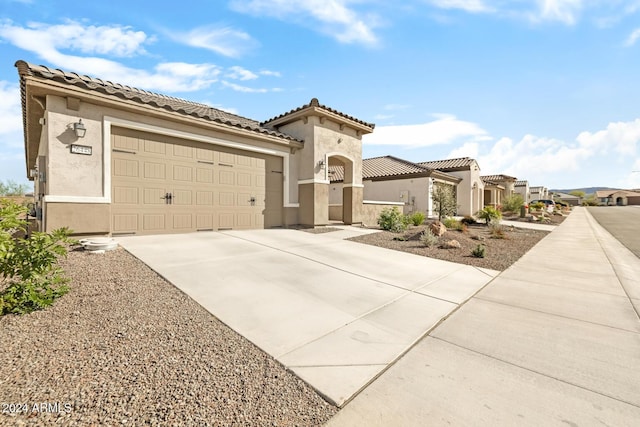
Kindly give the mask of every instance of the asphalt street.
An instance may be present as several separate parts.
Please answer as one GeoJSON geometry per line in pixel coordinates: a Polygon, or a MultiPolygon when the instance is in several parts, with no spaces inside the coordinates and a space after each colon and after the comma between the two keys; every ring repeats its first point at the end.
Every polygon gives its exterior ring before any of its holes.
{"type": "Polygon", "coordinates": [[[603,227],[640,259],[640,206],[609,206],[607,207],[588,207],[589,212],[598,222],[603,227]]]}

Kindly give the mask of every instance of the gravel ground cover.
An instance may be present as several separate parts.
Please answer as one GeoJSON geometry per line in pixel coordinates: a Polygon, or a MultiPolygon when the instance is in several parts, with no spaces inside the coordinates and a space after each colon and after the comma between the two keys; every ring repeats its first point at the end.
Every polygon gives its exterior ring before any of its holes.
{"type": "Polygon", "coordinates": [[[272,358],[222,323],[122,248],[102,254],[72,251],[62,263],[70,278],[71,291],[46,310],[23,316],[0,316],[0,426],[43,425],[85,426],[96,425],[178,425],[182,426],[233,425],[314,426],[325,423],[337,410],[272,358]]]}
{"type": "Polygon", "coordinates": [[[405,233],[394,233],[385,231],[354,237],[348,240],[429,257],[463,264],[503,271],[514,263],[525,253],[549,233],[548,232],[521,228],[504,227],[505,233],[503,240],[492,238],[487,226],[481,224],[469,226],[467,232],[453,231],[449,230],[439,238],[438,244],[428,248],[420,242],[420,236],[427,226],[410,227],[405,233]],[[471,251],[480,244],[484,245],[486,252],[485,258],[476,258],[471,255],[471,251]],[[460,243],[461,248],[446,249],[439,247],[444,241],[455,240],[460,243]]]}

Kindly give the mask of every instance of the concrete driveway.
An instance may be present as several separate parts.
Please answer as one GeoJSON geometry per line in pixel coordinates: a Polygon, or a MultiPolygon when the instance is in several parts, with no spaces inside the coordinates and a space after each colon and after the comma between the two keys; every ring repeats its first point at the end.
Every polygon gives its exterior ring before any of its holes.
{"type": "Polygon", "coordinates": [[[126,237],[116,239],[122,246],[199,303],[215,316],[275,358],[336,405],[341,406],[382,373],[436,325],[497,275],[497,271],[446,262],[343,240],[364,230],[344,226],[343,231],[317,234],[285,229],[194,233],[190,234],[126,237]]]}

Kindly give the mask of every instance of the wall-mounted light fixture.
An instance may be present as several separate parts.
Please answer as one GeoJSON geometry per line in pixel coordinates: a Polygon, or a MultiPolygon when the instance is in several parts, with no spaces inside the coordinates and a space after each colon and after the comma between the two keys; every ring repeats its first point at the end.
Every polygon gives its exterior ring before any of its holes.
{"type": "Polygon", "coordinates": [[[73,124],[73,126],[75,134],[78,138],[82,138],[84,137],[86,133],[86,129],[80,118],[78,122],[73,124]]]}
{"type": "Polygon", "coordinates": [[[326,165],[325,161],[323,160],[319,160],[317,164],[320,169],[324,169],[326,165]]]}

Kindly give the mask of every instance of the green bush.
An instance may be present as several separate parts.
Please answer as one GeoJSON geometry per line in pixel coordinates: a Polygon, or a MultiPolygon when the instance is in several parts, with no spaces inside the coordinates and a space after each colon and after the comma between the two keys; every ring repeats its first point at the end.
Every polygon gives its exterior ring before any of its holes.
{"type": "Polygon", "coordinates": [[[406,216],[401,213],[397,207],[390,208],[385,208],[381,213],[377,221],[379,226],[384,230],[390,231],[396,233],[404,231],[407,227],[406,216]]]}
{"type": "Polygon", "coordinates": [[[533,204],[530,207],[537,210],[542,210],[546,208],[546,205],[542,202],[537,202],[533,204]]]}
{"type": "Polygon", "coordinates": [[[438,236],[434,235],[431,231],[431,230],[427,228],[423,232],[420,237],[420,241],[427,247],[431,247],[437,244],[439,240],[438,236]]]}
{"type": "Polygon", "coordinates": [[[418,226],[424,223],[426,217],[425,213],[419,211],[414,213],[409,217],[410,221],[414,226],[418,226]]]}
{"type": "Polygon", "coordinates": [[[486,249],[485,249],[484,245],[479,244],[475,249],[473,249],[471,253],[473,257],[480,258],[484,258],[486,253],[486,249]]]}
{"type": "Polygon", "coordinates": [[[524,206],[524,200],[522,195],[516,193],[508,196],[504,199],[502,204],[504,212],[519,212],[521,207],[524,206]]]}
{"type": "Polygon", "coordinates": [[[479,218],[484,220],[487,225],[493,222],[499,222],[502,217],[502,213],[498,210],[490,206],[486,206],[485,208],[481,210],[476,214],[479,218]]]}
{"type": "Polygon", "coordinates": [[[442,222],[448,230],[449,229],[459,229],[462,225],[460,221],[459,221],[454,218],[450,217],[442,220],[442,222]]]}
{"type": "Polygon", "coordinates": [[[52,304],[54,300],[68,292],[67,281],[63,271],[57,264],[59,257],[67,254],[67,244],[74,243],[69,237],[70,230],[64,228],[58,229],[50,233],[34,232],[28,239],[16,238],[14,234],[27,232],[27,221],[19,218],[25,214],[26,209],[11,200],[0,200],[0,275],[4,284],[4,289],[0,289],[0,315],[11,313],[18,314],[27,313],[44,308],[52,304]]]}

